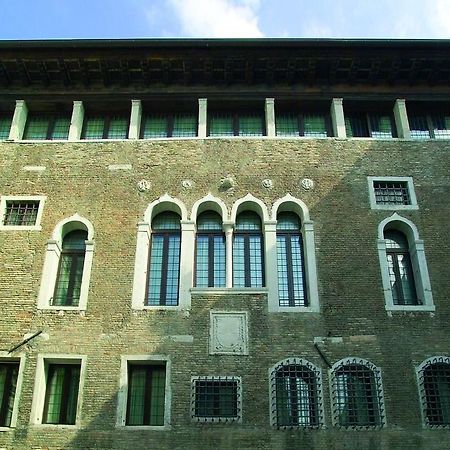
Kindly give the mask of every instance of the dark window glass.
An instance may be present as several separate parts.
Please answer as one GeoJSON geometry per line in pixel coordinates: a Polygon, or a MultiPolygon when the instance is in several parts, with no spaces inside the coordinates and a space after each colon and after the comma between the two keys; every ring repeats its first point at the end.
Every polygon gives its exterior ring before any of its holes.
{"type": "Polygon", "coordinates": [[[43,417],[43,423],[52,424],[75,424],[77,408],[80,377],[80,365],[70,364],[49,364],[47,368],[47,378],[43,417]]]}
{"type": "Polygon", "coordinates": [[[52,305],[57,306],[78,306],[79,302],[86,248],[85,243],[87,239],[87,232],[82,230],[75,230],[68,233],[63,240],[59,268],[52,305]]]}
{"type": "Polygon", "coordinates": [[[128,395],[127,404],[126,425],[133,426],[140,426],[144,425],[157,426],[164,426],[165,398],[166,368],[165,365],[152,365],[130,364],[128,367],[128,395]]]}
{"type": "Polygon", "coordinates": [[[392,204],[401,205],[410,205],[411,203],[407,182],[397,181],[374,181],[373,184],[375,195],[375,199],[377,204],[383,204],[388,205],[392,204]]]}
{"type": "Polygon", "coordinates": [[[0,116],[0,140],[5,140],[9,138],[10,128],[11,128],[12,118],[10,117],[0,116]]]}
{"type": "Polygon", "coordinates": [[[347,137],[370,137],[380,139],[389,139],[396,136],[395,128],[392,116],[378,113],[369,113],[365,114],[362,113],[358,114],[350,114],[345,116],[346,133],[347,137]]]}
{"type": "Polygon", "coordinates": [[[180,258],[181,235],[180,218],[176,213],[170,212],[164,212],[156,216],[152,222],[152,238],[151,242],[149,272],[147,295],[147,305],[178,306],[179,284],[180,258]]]}
{"type": "Polygon", "coordinates": [[[209,118],[209,136],[213,137],[228,136],[264,136],[264,120],[261,114],[241,114],[212,114],[209,118]]]}
{"type": "Polygon", "coordinates": [[[431,138],[430,129],[427,116],[425,115],[410,115],[409,118],[410,131],[412,139],[427,139],[431,138]]]}
{"type": "Polygon", "coordinates": [[[439,139],[450,139],[450,115],[439,114],[434,114],[431,118],[433,129],[434,138],[439,139]]]}
{"type": "Polygon", "coordinates": [[[19,367],[19,362],[1,362],[0,365],[0,427],[10,427],[16,393],[17,379],[19,367]]]}
{"type": "Polygon", "coordinates": [[[4,218],[3,225],[30,226],[35,225],[36,223],[39,206],[39,201],[6,201],[6,208],[4,218]]]}
{"type": "Polygon", "coordinates": [[[105,115],[99,116],[89,116],[85,117],[82,135],[82,139],[89,139],[93,140],[100,139],[126,139],[128,136],[128,129],[129,125],[128,118],[122,115],[115,115],[113,116],[105,115]]]}
{"type": "Polygon", "coordinates": [[[372,427],[381,425],[379,406],[379,400],[377,390],[377,383],[373,371],[364,365],[358,364],[348,364],[341,367],[335,371],[336,394],[335,403],[338,425],[345,427],[361,426],[366,427],[372,427]]]}
{"type": "Polygon", "coordinates": [[[370,136],[368,127],[367,123],[367,119],[365,115],[346,115],[345,119],[346,133],[347,137],[368,137],[370,136]]]}
{"type": "Polygon", "coordinates": [[[408,115],[409,125],[410,126],[411,138],[416,139],[450,139],[450,115],[442,113],[427,114],[423,113],[413,113],[408,115]]]}
{"type": "Polygon", "coordinates": [[[34,140],[55,140],[59,139],[64,140],[68,139],[70,123],[70,116],[58,116],[30,114],[27,119],[26,126],[24,132],[23,139],[34,140]]]}
{"type": "Polygon", "coordinates": [[[443,425],[450,426],[450,364],[444,362],[431,364],[423,370],[423,385],[425,396],[425,413],[428,424],[434,426],[443,425]]]}
{"type": "Polygon", "coordinates": [[[325,114],[319,114],[310,113],[306,114],[297,115],[293,114],[281,114],[276,116],[276,132],[277,136],[299,136],[320,138],[329,136],[329,117],[325,114]]]}
{"type": "Polygon", "coordinates": [[[386,250],[390,281],[394,304],[399,305],[417,305],[418,303],[415,286],[408,243],[406,236],[402,233],[396,230],[388,230],[384,232],[384,237],[386,241],[386,250]]]}
{"type": "Polygon", "coordinates": [[[279,306],[307,306],[303,250],[302,238],[300,232],[300,221],[296,214],[288,212],[283,212],[278,215],[277,228],[277,255],[278,277],[279,306]]]}
{"type": "Polygon", "coordinates": [[[197,119],[195,115],[191,114],[154,114],[143,117],[141,137],[145,139],[169,137],[193,137],[197,136],[197,119]]]}
{"type": "Polygon", "coordinates": [[[262,287],[264,283],[263,248],[263,238],[261,230],[261,219],[256,213],[249,211],[244,211],[237,216],[234,236],[233,249],[233,285],[236,287],[262,287]]]}
{"type": "Polygon", "coordinates": [[[221,287],[225,286],[225,272],[226,268],[225,255],[225,237],[222,228],[222,221],[220,215],[212,211],[207,211],[199,215],[197,222],[196,270],[196,287],[221,287]]]}
{"type": "Polygon", "coordinates": [[[306,367],[301,365],[292,364],[284,366],[277,371],[275,380],[276,384],[276,412],[277,426],[281,427],[285,426],[316,427],[319,425],[319,420],[317,394],[317,386],[316,377],[313,371],[306,367]]]}

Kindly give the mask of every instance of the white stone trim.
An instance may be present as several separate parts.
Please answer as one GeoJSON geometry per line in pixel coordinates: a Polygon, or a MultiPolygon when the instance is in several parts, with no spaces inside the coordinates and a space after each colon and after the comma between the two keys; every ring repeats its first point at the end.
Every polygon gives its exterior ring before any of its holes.
{"type": "Polygon", "coordinates": [[[83,389],[85,381],[87,357],[86,355],[60,354],[39,354],[37,358],[35,382],[33,396],[30,419],[30,423],[36,426],[48,428],[56,428],[60,429],[65,428],[72,429],[76,429],[80,428],[81,422],[81,415],[83,399],[83,389]],[[47,372],[49,364],[69,364],[80,365],[80,375],[77,405],[76,420],[74,425],[62,424],[43,424],[42,420],[47,382],[47,372]]]}
{"type": "Polygon", "coordinates": [[[346,133],[344,113],[343,106],[343,98],[333,98],[331,102],[330,111],[333,132],[333,136],[339,138],[347,138],[346,133]]]}
{"type": "Polygon", "coordinates": [[[117,408],[116,421],[116,427],[134,430],[169,430],[171,421],[171,403],[172,399],[171,382],[171,362],[170,357],[163,355],[121,355],[121,361],[117,408]],[[158,426],[150,425],[140,426],[126,425],[126,416],[128,397],[128,363],[141,363],[144,365],[158,365],[158,363],[165,363],[166,372],[165,389],[164,420],[164,426],[158,426]]]}
{"type": "Polygon", "coordinates": [[[13,356],[9,353],[5,351],[0,351],[0,363],[5,362],[18,362],[19,366],[16,384],[16,388],[15,392],[13,408],[11,417],[11,421],[9,427],[0,426],[0,432],[4,431],[8,431],[16,427],[17,423],[18,410],[19,406],[22,389],[23,378],[25,362],[25,354],[19,353],[13,356]]]}
{"type": "Polygon", "coordinates": [[[131,111],[129,129],[128,135],[128,139],[135,139],[135,140],[140,138],[140,131],[142,116],[142,105],[141,100],[131,100],[131,111]]]}
{"type": "Polygon", "coordinates": [[[197,137],[203,139],[207,137],[207,99],[205,98],[199,98],[198,101],[198,128],[197,137]]]}
{"type": "Polygon", "coordinates": [[[276,136],[275,117],[274,98],[266,98],[265,101],[265,118],[266,132],[266,136],[269,137],[273,138],[276,136]]]}
{"type": "Polygon", "coordinates": [[[41,223],[43,212],[44,205],[47,197],[43,195],[14,195],[12,196],[1,196],[0,201],[0,231],[40,231],[42,228],[41,223]],[[39,205],[35,224],[26,226],[20,225],[3,225],[5,217],[6,209],[6,205],[7,201],[38,201],[39,205]]]}
{"type": "Polygon", "coordinates": [[[242,211],[249,210],[257,213],[261,217],[262,225],[269,220],[269,216],[267,208],[265,204],[259,199],[248,193],[246,196],[239,199],[234,203],[232,208],[230,220],[235,224],[237,215],[242,211]]]}
{"type": "Polygon", "coordinates": [[[78,213],[59,222],[56,226],[52,234],[52,239],[48,240],[46,246],[46,250],[42,275],[37,304],[37,309],[66,310],[77,310],[82,311],[86,310],[90,283],[94,249],[94,229],[92,224],[88,219],[81,217],[78,213]],[[56,284],[63,239],[68,232],[80,229],[88,232],[88,238],[85,242],[86,247],[79,301],[78,306],[54,306],[51,304],[56,284]]]}
{"type": "Polygon", "coordinates": [[[197,222],[197,218],[201,213],[206,211],[211,210],[217,213],[221,216],[223,222],[228,219],[228,212],[227,208],[225,204],[221,199],[214,196],[209,192],[207,195],[195,202],[192,208],[191,216],[191,220],[197,222]]]}
{"type": "Polygon", "coordinates": [[[211,355],[217,354],[228,355],[249,355],[248,322],[248,311],[210,311],[209,353],[211,355]]]}
{"type": "Polygon", "coordinates": [[[395,122],[397,130],[397,134],[398,138],[403,139],[410,139],[411,137],[409,122],[407,112],[405,99],[396,99],[393,110],[395,122]]]}
{"type": "Polygon", "coordinates": [[[413,178],[408,176],[404,177],[382,176],[368,176],[367,179],[368,183],[369,197],[370,205],[371,209],[382,210],[415,210],[419,209],[413,183],[413,178]],[[393,182],[400,182],[407,183],[407,187],[411,203],[409,205],[391,204],[377,204],[375,194],[374,183],[375,181],[384,182],[382,181],[393,182]]]}
{"type": "Polygon", "coordinates": [[[73,101],[73,108],[71,117],[71,121],[69,130],[68,141],[72,141],[71,142],[80,140],[83,126],[84,114],[84,107],[82,101],[73,101]]]}
{"type": "Polygon", "coordinates": [[[425,254],[423,241],[419,237],[418,231],[415,225],[409,220],[395,213],[391,216],[383,220],[378,227],[378,236],[377,245],[381,274],[383,291],[385,300],[385,309],[388,311],[430,312],[436,311],[435,309],[425,254]],[[395,222],[394,228],[404,233],[408,241],[410,256],[417,296],[421,304],[417,305],[395,305],[393,301],[392,289],[390,283],[386,249],[386,242],[384,238],[384,230],[386,225],[395,222]]]}
{"type": "Polygon", "coordinates": [[[28,109],[25,100],[16,100],[16,103],[13,117],[10,129],[9,140],[17,141],[22,139],[24,132],[28,114],[28,109]]]}

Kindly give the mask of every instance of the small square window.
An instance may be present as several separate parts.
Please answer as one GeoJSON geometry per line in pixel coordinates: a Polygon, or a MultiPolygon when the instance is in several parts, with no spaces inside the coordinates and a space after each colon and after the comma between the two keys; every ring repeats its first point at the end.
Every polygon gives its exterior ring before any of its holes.
{"type": "Polygon", "coordinates": [[[7,229],[36,230],[40,229],[40,222],[42,214],[42,210],[45,199],[43,196],[37,196],[27,197],[23,196],[13,197],[6,196],[1,197],[0,206],[0,211],[1,217],[0,228],[7,229]]]}
{"type": "Polygon", "coordinates": [[[372,209],[386,209],[390,210],[413,209],[418,209],[416,197],[414,192],[413,181],[411,177],[368,177],[370,204],[372,209]]]}
{"type": "Polygon", "coordinates": [[[239,377],[194,377],[192,380],[192,419],[201,422],[218,422],[241,421],[242,417],[241,400],[241,381],[239,377]]]}

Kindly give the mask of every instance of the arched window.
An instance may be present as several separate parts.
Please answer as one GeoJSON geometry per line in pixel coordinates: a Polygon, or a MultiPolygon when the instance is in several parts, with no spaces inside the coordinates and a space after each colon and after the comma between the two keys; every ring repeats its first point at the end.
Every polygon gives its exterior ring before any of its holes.
{"type": "Polygon", "coordinates": [[[279,212],[277,219],[277,256],[278,278],[278,288],[279,306],[287,307],[292,306],[308,306],[304,266],[303,247],[302,238],[300,232],[300,222],[299,218],[295,213],[289,212],[279,212]]]}
{"type": "Polygon", "coordinates": [[[432,357],[420,365],[418,372],[419,384],[421,392],[421,399],[424,419],[426,424],[433,427],[438,426],[450,427],[450,358],[446,357],[432,357]]]}
{"type": "Polygon", "coordinates": [[[222,230],[222,220],[219,214],[213,211],[205,211],[198,216],[197,223],[196,262],[195,270],[196,276],[196,287],[224,287],[226,282],[226,263],[225,236],[222,230]]]}
{"type": "Polygon", "coordinates": [[[171,212],[162,212],[154,217],[152,224],[152,229],[151,244],[149,262],[147,294],[147,305],[153,306],[157,305],[174,306],[178,306],[179,290],[180,260],[181,234],[180,217],[177,213],[171,212]]]}
{"type": "Polygon", "coordinates": [[[271,373],[272,411],[272,424],[278,428],[289,427],[316,428],[322,424],[322,408],[321,381],[320,370],[310,363],[301,359],[294,358],[282,362],[276,365],[271,373]]]}
{"type": "Polygon", "coordinates": [[[233,287],[264,287],[263,240],[261,220],[257,213],[250,211],[244,211],[237,215],[236,222],[233,245],[233,287]]]}
{"type": "Polygon", "coordinates": [[[86,249],[87,231],[83,230],[73,230],[65,235],[62,242],[62,249],[60,259],[58,272],[52,304],[54,306],[78,306],[80,297],[83,272],[86,249]]]}
{"type": "Polygon", "coordinates": [[[366,361],[353,358],[339,362],[335,365],[332,374],[333,417],[335,425],[347,428],[374,428],[384,426],[384,417],[380,370],[370,363],[366,361]]]}
{"type": "Polygon", "coordinates": [[[389,275],[394,305],[417,305],[418,303],[408,243],[406,236],[401,232],[397,230],[385,230],[384,235],[386,242],[386,253],[389,271],[389,275]]]}

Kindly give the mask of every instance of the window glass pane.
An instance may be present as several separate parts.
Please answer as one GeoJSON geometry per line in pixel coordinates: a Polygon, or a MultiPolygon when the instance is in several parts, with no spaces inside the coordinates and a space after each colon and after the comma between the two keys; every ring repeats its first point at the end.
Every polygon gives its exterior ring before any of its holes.
{"type": "Polygon", "coordinates": [[[214,231],[222,231],[222,221],[221,216],[217,213],[213,211],[207,211],[200,214],[197,220],[197,231],[207,231],[209,230],[214,231]]]}
{"type": "Polygon", "coordinates": [[[157,231],[164,230],[181,230],[180,220],[180,216],[173,212],[166,212],[159,214],[153,219],[152,224],[152,231],[159,230],[157,231]]]}
{"type": "Polygon", "coordinates": [[[250,211],[244,211],[237,216],[236,223],[236,231],[261,231],[261,220],[257,213],[250,211]]]}
{"type": "Polygon", "coordinates": [[[431,137],[430,134],[427,119],[425,115],[410,115],[409,118],[410,131],[412,139],[428,139],[431,137]]]}
{"type": "Polygon", "coordinates": [[[168,125],[166,116],[158,115],[152,115],[150,116],[146,116],[143,121],[143,131],[142,136],[144,139],[155,138],[162,138],[167,137],[167,129],[168,125]]]}
{"type": "Polygon", "coordinates": [[[104,127],[105,122],[103,117],[91,117],[89,118],[85,118],[85,125],[83,135],[83,139],[103,139],[104,127]]]}
{"type": "Polygon", "coordinates": [[[250,270],[250,278],[251,282],[250,287],[263,287],[263,278],[262,255],[262,236],[258,235],[248,235],[249,241],[249,248],[250,270]]]}
{"type": "Polygon", "coordinates": [[[115,116],[110,118],[109,127],[107,135],[107,139],[126,139],[128,136],[128,122],[127,118],[119,116],[115,116]]]}
{"type": "Polygon", "coordinates": [[[0,140],[4,140],[9,138],[9,136],[12,120],[10,117],[4,117],[0,116],[0,140]]]}
{"type": "Polygon", "coordinates": [[[323,115],[313,114],[309,114],[304,116],[304,137],[327,137],[326,120],[323,115]]]}
{"type": "Polygon", "coordinates": [[[391,117],[387,116],[375,114],[370,114],[369,118],[371,126],[371,137],[379,139],[388,139],[393,137],[391,117]]]}
{"type": "Polygon", "coordinates": [[[39,201],[28,201],[24,202],[14,201],[6,201],[6,209],[4,217],[4,225],[29,226],[35,225],[37,219],[37,215],[39,206],[39,201]]]}
{"type": "Polygon", "coordinates": [[[151,254],[149,274],[148,289],[148,305],[159,305],[161,296],[162,267],[163,261],[163,252],[164,236],[160,235],[153,235],[151,243],[151,254]]]}
{"type": "Polygon", "coordinates": [[[209,126],[209,135],[213,137],[226,136],[234,136],[233,119],[232,115],[215,115],[210,117],[209,126]]]}
{"type": "Polygon", "coordinates": [[[180,235],[173,235],[169,237],[168,261],[167,264],[167,272],[166,301],[166,305],[171,306],[176,306],[178,303],[179,272],[180,258],[180,235]]]}
{"type": "Polygon", "coordinates": [[[53,129],[51,133],[51,139],[60,140],[64,140],[68,139],[70,124],[70,118],[68,117],[58,117],[54,119],[53,125],[53,129]]]}
{"type": "Polygon", "coordinates": [[[0,363],[0,426],[6,427],[10,427],[14,404],[16,389],[19,363],[13,362],[0,363]]]}
{"type": "Polygon", "coordinates": [[[244,244],[245,236],[235,234],[233,244],[233,287],[245,287],[245,261],[244,244]]]}
{"type": "Polygon", "coordinates": [[[184,115],[175,115],[173,119],[173,128],[172,137],[193,137],[197,135],[197,120],[195,115],[190,115],[186,114],[184,115]]]}
{"type": "Polygon", "coordinates": [[[406,236],[402,233],[396,230],[386,230],[384,233],[384,237],[386,241],[386,248],[391,249],[399,249],[408,250],[408,242],[406,236]]]}
{"type": "Polygon", "coordinates": [[[49,116],[36,116],[30,115],[27,120],[25,129],[23,139],[36,140],[43,140],[47,139],[47,134],[49,126],[50,120],[49,116]]]}
{"type": "Polygon", "coordinates": [[[367,125],[367,121],[365,116],[354,115],[354,116],[350,115],[345,117],[345,122],[347,137],[369,137],[369,133],[367,125]]]}
{"type": "Polygon", "coordinates": [[[226,253],[225,236],[215,236],[214,239],[214,287],[225,287],[226,281],[226,253]]]}
{"type": "Polygon", "coordinates": [[[432,118],[434,137],[437,139],[450,139],[450,115],[434,115],[432,118]]]}
{"type": "Polygon", "coordinates": [[[284,115],[280,115],[276,117],[276,132],[277,136],[299,136],[299,128],[298,117],[292,114],[286,114],[284,115]]]}
{"type": "Polygon", "coordinates": [[[288,212],[280,212],[277,217],[277,231],[300,231],[300,220],[296,213],[288,212]]]}
{"type": "Polygon", "coordinates": [[[446,363],[435,363],[427,367],[423,372],[423,386],[425,395],[426,409],[425,407],[426,418],[429,425],[450,425],[450,365],[446,363]]]}
{"type": "Polygon", "coordinates": [[[239,115],[239,136],[263,136],[263,121],[261,115],[239,115]]]}
{"type": "Polygon", "coordinates": [[[198,235],[197,238],[196,268],[196,287],[208,287],[208,279],[209,281],[208,272],[208,247],[209,235],[198,235]]]}

